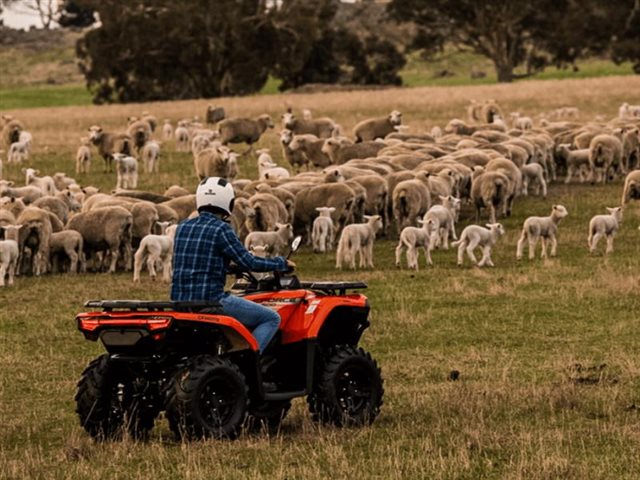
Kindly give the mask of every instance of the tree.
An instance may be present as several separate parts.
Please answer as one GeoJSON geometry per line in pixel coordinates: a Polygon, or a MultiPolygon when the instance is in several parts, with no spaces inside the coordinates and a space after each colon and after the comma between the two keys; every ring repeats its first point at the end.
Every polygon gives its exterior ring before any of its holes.
{"type": "MultiPolygon", "coordinates": [[[[614,62],[619,63],[626,61],[632,62],[635,74],[640,74],[640,0],[627,0],[626,4],[633,3],[626,9],[622,9],[622,12],[615,10],[618,15],[624,16],[624,27],[619,30],[614,36],[611,48],[612,58],[614,62]]],[[[621,6],[617,2],[612,6],[621,6]]]]}
{"type": "Polygon", "coordinates": [[[137,0],[124,3],[118,0],[78,0],[78,7],[95,10],[99,14],[101,26],[87,32],[76,47],[81,67],[96,103],[163,100],[247,94],[260,89],[266,81],[274,58],[275,31],[269,19],[264,0],[248,0],[137,0]]]}
{"type": "Polygon", "coordinates": [[[6,6],[11,5],[14,10],[18,12],[33,12],[37,13],[44,29],[50,29],[56,21],[58,10],[58,0],[24,0],[20,1],[16,0],[1,0],[6,6]]]}
{"type": "Polygon", "coordinates": [[[58,23],[63,27],[75,27],[82,28],[87,27],[95,23],[94,9],[90,8],[83,8],[76,0],[65,0],[60,3],[58,23]]]}

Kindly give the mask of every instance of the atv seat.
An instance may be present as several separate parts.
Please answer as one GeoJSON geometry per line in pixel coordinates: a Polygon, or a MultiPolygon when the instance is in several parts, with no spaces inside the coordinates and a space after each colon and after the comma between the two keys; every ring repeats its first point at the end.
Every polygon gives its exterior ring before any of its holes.
{"type": "Polygon", "coordinates": [[[354,290],[365,289],[367,288],[367,284],[363,282],[350,282],[346,281],[342,282],[320,281],[316,281],[312,282],[301,282],[301,288],[319,291],[331,295],[345,295],[347,290],[354,290]]]}
{"type": "Polygon", "coordinates": [[[172,311],[196,313],[208,308],[208,314],[222,313],[222,307],[219,302],[203,301],[154,301],[132,300],[92,300],[85,303],[85,307],[99,309],[106,311],[120,310],[129,311],[172,311]]]}

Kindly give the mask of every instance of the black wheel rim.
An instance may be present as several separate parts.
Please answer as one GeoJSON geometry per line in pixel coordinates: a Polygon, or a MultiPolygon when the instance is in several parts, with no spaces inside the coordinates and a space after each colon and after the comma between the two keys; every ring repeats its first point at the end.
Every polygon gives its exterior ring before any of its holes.
{"type": "Polygon", "coordinates": [[[234,383],[223,377],[219,376],[212,376],[203,384],[199,397],[199,401],[202,418],[208,427],[212,430],[216,431],[222,429],[231,420],[234,415],[239,393],[234,383]]]}
{"type": "Polygon", "coordinates": [[[336,390],[338,402],[343,413],[346,417],[357,417],[363,413],[367,412],[372,400],[372,396],[374,392],[374,387],[372,382],[370,369],[360,365],[352,364],[345,367],[338,376],[336,382],[336,390]]]}

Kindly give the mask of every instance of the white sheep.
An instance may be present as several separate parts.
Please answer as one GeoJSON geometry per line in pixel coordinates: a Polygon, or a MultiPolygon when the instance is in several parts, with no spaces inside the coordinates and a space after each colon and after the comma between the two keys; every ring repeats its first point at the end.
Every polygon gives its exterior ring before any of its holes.
{"type": "Polygon", "coordinates": [[[268,246],[270,252],[275,256],[277,256],[284,252],[289,243],[293,237],[293,229],[291,224],[276,223],[276,231],[262,232],[256,231],[249,233],[245,239],[245,247],[249,250],[252,246],[261,245],[268,246]]]}
{"type": "Polygon", "coordinates": [[[547,195],[547,183],[544,177],[544,168],[538,163],[531,163],[521,166],[522,176],[522,190],[521,192],[523,196],[528,196],[529,185],[535,183],[536,187],[535,195],[540,195],[540,190],[544,199],[547,195]]]}
{"type": "Polygon", "coordinates": [[[557,239],[556,237],[560,221],[568,215],[567,209],[562,205],[554,205],[550,215],[546,217],[531,216],[524,221],[522,232],[517,244],[516,258],[520,260],[523,255],[524,244],[528,239],[529,247],[529,259],[535,258],[535,251],[538,240],[542,239],[542,247],[541,258],[547,258],[547,243],[551,243],[551,256],[555,258],[557,247],[557,239]]]}
{"type": "Polygon", "coordinates": [[[606,208],[610,215],[596,215],[590,220],[589,227],[588,244],[590,253],[594,253],[600,239],[605,235],[607,240],[607,245],[605,253],[608,254],[613,252],[613,243],[614,237],[622,222],[623,211],[622,207],[617,207],[613,208],[606,208]]]}
{"type": "Polygon", "coordinates": [[[90,169],[91,162],[92,156],[90,145],[90,141],[88,137],[82,137],[80,140],[81,144],[78,148],[76,154],[76,173],[89,173],[90,169]]]}
{"type": "Polygon", "coordinates": [[[640,117],[640,105],[631,105],[626,102],[619,107],[619,118],[640,117]]]}
{"type": "Polygon", "coordinates": [[[136,158],[123,154],[113,154],[116,166],[117,178],[116,189],[134,189],[137,187],[138,175],[138,163],[136,158]]]}
{"type": "Polygon", "coordinates": [[[13,142],[10,146],[8,153],[7,159],[7,163],[22,163],[22,161],[28,160],[29,155],[29,151],[28,144],[24,142],[13,142]]]}
{"type": "Polygon", "coordinates": [[[568,184],[577,172],[581,183],[584,183],[587,179],[590,166],[589,160],[590,154],[590,148],[573,150],[570,149],[571,144],[559,144],[557,150],[564,157],[567,167],[567,174],[565,180],[565,184],[568,184]]]}
{"type": "Polygon", "coordinates": [[[163,140],[168,141],[166,140],[170,140],[173,136],[173,128],[169,119],[164,119],[164,121],[162,129],[163,140]]]}
{"type": "Polygon", "coordinates": [[[401,267],[401,258],[403,247],[407,249],[406,254],[408,268],[418,270],[419,268],[419,248],[423,249],[425,256],[427,265],[434,265],[430,254],[433,247],[432,237],[436,234],[438,228],[438,224],[437,220],[431,219],[427,219],[428,212],[424,218],[417,220],[421,227],[407,226],[401,232],[398,244],[395,250],[395,263],[397,267],[401,267]]]}
{"type": "Polygon", "coordinates": [[[504,227],[499,223],[494,223],[490,224],[485,224],[487,228],[477,225],[468,225],[462,232],[460,239],[451,245],[458,246],[458,253],[457,262],[458,266],[462,266],[465,249],[471,261],[479,267],[486,265],[493,267],[494,265],[491,259],[491,254],[492,248],[498,240],[505,232],[504,227]],[[478,263],[473,251],[479,246],[483,249],[483,256],[478,263]]]}
{"type": "Polygon", "coordinates": [[[450,235],[454,240],[458,240],[455,229],[455,222],[460,208],[461,200],[452,196],[439,196],[443,205],[434,205],[428,210],[424,217],[424,221],[433,220],[433,225],[431,242],[433,248],[441,246],[445,249],[449,248],[448,242],[450,235]]]}
{"type": "Polygon", "coordinates": [[[142,150],[141,156],[145,173],[158,173],[159,169],[160,151],[160,143],[154,140],[151,140],[146,142],[142,150]]]}
{"type": "Polygon", "coordinates": [[[332,250],[335,238],[335,227],[331,215],[336,209],[333,207],[317,207],[315,210],[319,212],[319,216],[314,219],[312,227],[312,237],[313,251],[317,253],[324,253],[332,250]]]}
{"type": "Polygon", "coordinates": [[[19,231],[22,225],[1,226],[0,228],[5,229],[5,240],[0,241],[0,287],[5,286],[5,277],[8,273],[8,285],[11,286],[14,282],[14,277],[16,270],[19,256],[18,239],[19,231]]]}
{"type": "Polygon", "coordinates": [[[50,176],[39,177],[40,171],[32,168],[23,168],[21,172],[25,174],[25,186],[34,186],[40,188],[45,196],[48,195],[52,196],[56,194],[57,190],[54,179],[50,176]]]}
{"type": "Polygon", "coordinates": [[[139,247],[134,256],[134,263],[133,282],[140,282],[140,275],[143,264],[146,257],[146,263],[151,279],[155,281],[156,277],[156,264],[162,264],[163,272],[163,281],[168,283],[171,279],[171,265],[172,261],[174,237],[177,226],[175,225],[169,226],[169,222],[157,222],[161,232],[159,235],[153,234],[146,235],[141,241],[139,247]]]}
{"type": "Polygon", "coordinates": [[[351,224],[344,227],[339,240],[336,255],[336,268],[341,269],[343,262],[348,263],[351,268],[355,269],[356,254],[359,254],[359,267],[374,267],[373,260],[373,246],[377,232],[383,228],[383,223],[380,215],[372,215],[374,216],[363,215],[367,223],[355,224],[351,224]]]}
{"type": "Polygon", "coordinates": [[[174,136],[176,144],[176,150],[179,151],[185,152],[189,151],[189,146],[190,136],[188,128],[184,124],[180,124],[176,128],[174,132],[174,136]]]}

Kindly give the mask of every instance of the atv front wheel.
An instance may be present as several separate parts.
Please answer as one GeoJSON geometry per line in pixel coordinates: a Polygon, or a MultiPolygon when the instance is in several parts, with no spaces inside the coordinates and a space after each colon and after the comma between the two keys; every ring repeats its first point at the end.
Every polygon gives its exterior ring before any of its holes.
{"type": "Polygon", "coordinates": [[[135,390],[135,380],[115,368],[109,362],[109,355],[105,354],[93,360],[83,372],[77,386],[77,392],[75,396],[76,408],[82,426],[91,436],[98,440],[107,440],[120,438],[126,429],[133,438],[143,438],[153,427],[155,418],[158,413],[158,408],[150,408],[138,399],[135,390]]]}
{"type": "Polygon", "coordinates": [[[313,420],[325,423],[332,423],[338,426],[359,426],[371,424],[379,413],[384,392],[380,368],[370,354],[362,349],[349,346],[340,346],[334,348],[326,359],[313,391],[308,397],[309,409],[312,415],[313,420]]]}
{"type": "Polygon", "coordinates": [[[202,355],[193,358],[187,366],[177,372],[168,387],[166,402],[166,413],[170,428],[178,438],[190,439],[211,438],[235,438],[238,434],[246,416],[248,400],[248,390],[245,379],[237,366],[228,360],[206,355],[202,355]]]}

